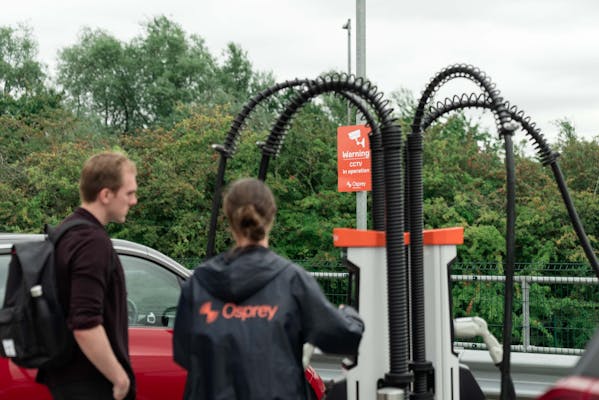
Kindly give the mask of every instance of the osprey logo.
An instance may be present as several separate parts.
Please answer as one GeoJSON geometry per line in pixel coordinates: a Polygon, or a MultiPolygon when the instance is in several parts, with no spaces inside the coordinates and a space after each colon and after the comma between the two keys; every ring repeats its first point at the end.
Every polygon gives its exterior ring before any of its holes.
{"type": "Polygon", "coordinates": [[[209,300],[209,302],[205,302],[200,308],[199,313],[201,315],[205,315],[206,317],[206,322],[209,324],[213,323],[218,317],[219,313],[219,312],[212,309],[212,304],[209,300]]]}
{"type": "Polygon", "coordinates": [[[212,302],[209,301],[202,304],[199,310],[199,315],[206,315],[206,323],[209,324],[213,323],[221,314],[224,319],[239,319],[243,321],[256,318],[261,319],[272,320],[278,311],[278,305],[269,305],[265,304],[261,305],[238,305],[234,303],[228,303],[224,304],[221,310],[216,310],[212,309],[212,302]]]}

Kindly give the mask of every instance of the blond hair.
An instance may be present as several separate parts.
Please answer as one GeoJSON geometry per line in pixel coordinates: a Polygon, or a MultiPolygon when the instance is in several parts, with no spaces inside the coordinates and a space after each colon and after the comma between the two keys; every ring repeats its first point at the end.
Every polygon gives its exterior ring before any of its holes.
{"type": "Polygon", "coordinates": [[[123,154],[116,152],[102,152],[91,157],[86,161],[82,169],[79,183],[80,197],[83,202],[94,202],[102,189],[107,188],[112,191],[118,191],[122,185],[123,170],[127,169],[136,174],[136,168],[134,162],[129,159],[123,154]]]}

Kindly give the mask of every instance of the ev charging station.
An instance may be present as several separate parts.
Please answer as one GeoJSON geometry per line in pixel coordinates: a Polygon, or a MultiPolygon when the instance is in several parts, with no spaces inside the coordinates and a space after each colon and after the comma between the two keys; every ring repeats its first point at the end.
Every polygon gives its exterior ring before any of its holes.
{"type": "MultiPolygon", "coordinates": [[[[406,140],[383,95],[370,81],[350,75],[331,74],[313,79],[285,81],[254,95],[234,120],[223,144],[212,145],[220,155],[206,250],[207,258],[215,255],[215,236],[227,161],[236,153],[241,129],[257,104],[283,91],[291,92],[291,97],[273,125],[267,140],[259,143],[262,155],[258,173],[258,179],[266,180],[270,160],[279,154],[292,119],[302,106],[321,94],[333,93],[344,98],[361,113],[370,127],[369,144],[372,160],[372,231],[339,228],[334,231],[334,245],[345,249],[347,263],[358,272],[355,304],[364,320],[366,328],[359,350],[358,361],[347,373],[346,386],[348,399],[387,399],[441,400],[460,399],[474,400],[485,397],[470,372],[461,367],[452,348],[452,336],[468,338],[481,336],[488,348],[493,362],[501,371],[501,399],[515,399],[515,393],[510,373],[510,359],[515,252],[515,161],[512,138],[519,124],[534,143],[540,162],[551,167],[575,231],[592,268],[599,278],[599,264],[576,211],[557,161],[559,155],[551,150],[536,125],[520,110],[503,99],[489,77],[476,67],[465,64],[454,64],[437,73],[423,91],[406,140]],[[423,231],[423,133],[437,120],[449,112],[469,108],[491,109],[495,117],[498,132],[505,142],[506,186],[506,233],[503,350],[482,319],[476,317],[451,320],[449,274],[449,265],[456,255],[456,246],[463,243],[463,229],[457,228],[423,231]],[[465,78],[476,84],[483,93],[462,94],[434,104],[434,96],[445,83],[458,78],[465,78]],[[412,244],[407,246],[410,239],[404,231],[410,231],[412,244]]],[[[366,145],[355,134],[347,137],[362,147],[366,145]]]]}
{"type": "MultiPolygon", "coordinates": [[[[404,399],[401,388],[390,391],[385,388],[379,387],[389,366],[389,343],[388,318],[386,251],[385,232],[342,228],[336,228],[333,233],[334,246],[345,249],[345,260],[357,269],[356,289],[357,305],[366,327],[359,349],[357,365],[347,372],[347,396],[348,400],[369,399],[404,399]]],[[[424,231],[424,266],[425,290],[426,358],[432,362],[434,369],[434,390],[436,399],[460,399],[460,376],[458,356],[453,352],[451,311],[450,306],[449,265],[456,256],[457,251],[456,246],[463,243],[463,228],[448,228],[424,231]]],[[[409,245],[409,234],[405,233],[404,243],[409,245]]]]}

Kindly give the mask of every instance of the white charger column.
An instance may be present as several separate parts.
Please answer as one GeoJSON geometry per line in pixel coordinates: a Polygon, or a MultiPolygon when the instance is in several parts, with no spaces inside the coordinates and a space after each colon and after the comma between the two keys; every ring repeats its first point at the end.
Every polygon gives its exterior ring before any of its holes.
{"type": "Polygon", "coordinates": [[[358,356],[358,365],[347,372],[347,400],[370,399],[377,399],[377,381],[384,377],[389,368],[388,310],[385,236],[384,232],[341,228],[336,228],[333,233],[335,247],[346,247],[348,261],[359,268],[358,303],[359,313],[365,324],[365,330],[360,345],[358,356]]]}
{"type": "MultiPolygon", "coordinates": [[[[343,228],[338,228],[333,231],[334,246],[346,248],[348,261],[359,268],[358,303],[359,312],[365,324],[365,330],[358,353],[358,365],[347,372],[347,399],[352,400],[377,398],[377,383],[389,370],[389,337],[387,283],[386,245],[384,232],[343,228]]],[[[450,292],[448,264],[454,259],[457,253],[456,246],[463,243],[463,228],[444,228],[446,229],[425,230],[423,238],[425,313],[425,336],[426,358],[433,363],[435,380],[435,399],[459,399],[459,364],[457,356],[453,354],[453,345],[451,339],[451,311],[449,307],[450,292]]],[[[409,245],[409,235],[405,234],[404,242],[409,245]]]]}
{"type": "Polygon", "coordinates": [[[449,228],[424,231],[423,268],[425,302],[424,306],[425,314],[425,335],[426,359],[432,362],[435,372],[435,399],[459,399],[460,390],[459,385],[459,362],[457,356],[453,354],[453,344],[451,340],[451,312],[449,302],[451,294],[449,283],[449,275],[448,264],[456,257],[457,251],[456,246],[463,243],[463,228],[449,228]]]}

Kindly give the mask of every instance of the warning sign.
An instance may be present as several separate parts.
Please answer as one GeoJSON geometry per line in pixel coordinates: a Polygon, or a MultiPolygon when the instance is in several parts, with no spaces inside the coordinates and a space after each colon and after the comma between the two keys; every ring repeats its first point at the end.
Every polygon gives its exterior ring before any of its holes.
{"type": "Polygon", "coordinates": [[[369,138],[370,129],[364,125],[355,125],[351,126],[343,126],[338,128],[337,135],[338,165],[338,191],[343,192],[348,192],[367,191],[371,190],[371,156],[369,138]]]}

